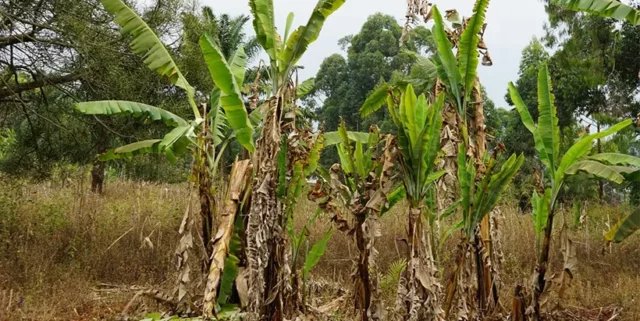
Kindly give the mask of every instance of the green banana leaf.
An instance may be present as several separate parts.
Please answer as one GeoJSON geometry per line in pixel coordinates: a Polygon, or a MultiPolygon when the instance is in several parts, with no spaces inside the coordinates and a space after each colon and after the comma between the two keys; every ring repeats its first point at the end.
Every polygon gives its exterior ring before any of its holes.
{"type": "Polygon", "coordinates": [[[143,55],[144,63],[148,68],[166,77],[175,85],[185,90],[189,98],[189,102],[196,118],[200,118],[199,112],[194,99],[194,90],[180,71],[163,44],[150,27],[130,8],[122,0],[100,0],[107,12],[115,16],[114,22],[122,27],[122,33],[130,33],[133,37],[131,44],[132,49],[138,54],[143,55]]]}
{"type": "Polygon", "coordinates": [[[387,200],[386,204],[383,205],[381,209],[380,216],[381,217],[385,214],[398,203],[402,200],[406,198],[406,192],[405,188],[403,184],[399,184],[394,188],[392,192],[388,193],[386,196],[387,200]]]}
{"type": "Polygon", "coordinates": [[[640,25],[640,11],[618,1],[612,0],[552,0],[553,4],[559,5],[571,10],[578,11],[582,11],[599,15],[604,17],[608,17],[620,20],[625,20],[634,25],[640,25]]]}
{"type": "MultiPolygon", "coordinates": [[[[325,140],[324,144],[325,147],[332,146],[338,144],[342,142],[342,138],[340,136],[339,132],[327,132],[322,134],[325,140]]],[[[369,142],[370,138],[370,134],[363,132],[357,132],[347,131],[348,138],[353,142],[359,142],[365,144],[369,142]]]]}
{"type": "Polygon", "coordinates": [[[247,61],[247,56],[243,47],[239,47],[229,59],[229,67],[235,79],[237,86],[241,86],[244,82],[246,70],[247,61]]]}
{"type": "MultiPolygon", "coordinates": [[[[225,112],[227,122],[231,128],[235,130],[238,142],[245,148],[252,153],[255,149],[253,138],[253,127],[250,121],[235,78],[232,71],[218,47],[207,33],[201,37],[199,42],[208,68],[215,84],[222,92],[220,103],[225,112]]],[[[241,63],[234,63],[237,67],[241,63]]]]}
{"type": "Polygon", "coordinates": [[[286,25],[285,29],[284,38],[283,38],[285,42],[288,40],[290,32],[293,22],[295,16],[293,12],[290,12],[287,17],[286,25]]]}
{"type": "Polygon", "coordinates": [[[388,83],[384,83],[374,89],[373,93],[366,99],[364,103],[360,109],[361,117],[366,117],[380,109],[386,102],[386,100],[389,95],[389,91],[390,87],[388,83]]]}
{"type": "MultiPolygon", "coordinates": [[[[460,95],[461,77],[455,56],[452,50],[452,45],[446,34],[444,22],[441,14],[436,5],[433,5],[432,12],[435,23],[432,33],[437,45],[437,53],[433,57],[433,61],[438,70],[439,77],[443,80],[445,85],[451,93],[458,109],[458,111],[461,111],[463,107],[460,95]]],[[[467,113],[460,113],[461,115],[465,115],[467,113]]]]}
{"type": "Polygon", "coordinates": [[[84,102],[75,104],[74,108],[80,112],[90,115],[131,115],[134,117],[141,117],[146,116],[153,121],[161,121],[169,126],[175,127],[187,125],[187,122],[182,118],[170,112],[160,108],[140,103],[125,101],[111,100],[113,101],[102,101],[84,102]]]}
{"type": "Polygon", "coordinates": [[[556,115],[556,107],[554,103],[554,98],[552,92],[552,86],[551,81],[546,64],[542,64],[539,69],[538,78],[538,108],[539,112],[538,127],[537,131],[544,146],[547,156],[551,165],[550,169],[554,171],[559,152],[560,142],[560,136],[558,123],[558,119],[556,115]]]}
{"type": "Polygon", "coordinates": [[[565,172],[568,175],[573,175],[580,171],[583,171],[598,177],[603,178],[616,183],[620,184],[624,181],[624,177],[620,173],[614,169],[606,165],[596,161],[590,160],[585,160],[576,163],[568,168],[565,172]]]}
{"type": "Polygon", "coordinates": [[[148,140],[140,141],[130,144],[114,149],[109,150],[105,153],[98,156],[98,159],[101,161],[113,160],[118,159],[128,159],[141,154],[160,153],[159,143],[161,142],[161,139],[154,139],[148,140]]]}
{"type": "Polygon", "coordinates": [[[474,5],[473,14],[466,27],[460,37],[458,54],[459,60],[459,68],[465,93],[464,94],[465,101],[468,101],[477,75],[477,69],[479,62],[477,48],[480,38],[480,32],[482,31],[485,19],[486,11],[489,4],[489,0],[477,0],[474,5]]]}
{"type": "MultiPolygon", "coordinates": [[[[561,184],[567,169],[581,159],[590,152],[594,141],[611,135],[631,125],[632,121],[630,118],[615,125],[610,127],[603,131],[583,137],[579,141],[572,145],[562,158],[561,162],[555,175],[555,183],[557,188],[561,184]]],[[[623,160],[632,161],[634,160],[629,160],[630,156],[618,154],[600,154],[603,161],[609,160],[614,161],[614,160],[618,161],[623,160]],[[616,155],[627,156],[619,158],[614,155],[616,155]]],[[[597,155],[589,158],[598,160],[597,155]]],[[[617,165],[621,163],[611,163],[617,165]]]]}
{"type": "Polygon", "coordinates": [[[546,189],[544,194],[540,196],[534,190],[532,198],[532,205],[533,209],[532,211],[534,223],[534,229],[538,238],[542,233],[543,229],[546,227],[550,210],[551,189],[546,189]]]}
{"type": "Polygon", "coordinates": [[[211,109],[208,113],[207,117],[210,121],[210,125],[215,146],[220,145],[225,135],[225,131],[228,126],[226,120],[226,116],[220,106],[220,99],[221,93],[220,89],[216,87],[212,91],[210,95],[210,103],[211,109]]]}
{"type": "Polygon", "coordinates": [[[612,242],[619,243],[623,241],[634,233],[640,229],[640,209],[637,209],[625,217],[621,220],[612,228],[604,235],[605,240],[612,242]]]}
{"type": "Polygon", "coordinates": [[[333,229],[331,227],[325,234],[321,240],[314,244],[309,252],[306,257],[303,267],[303,278],[307,279],[306,278],[308,274],[318,263],[320,259],[324,254],[326,250],[327,244],[333,233],[333,229]]]}
{"type": "Polygon", "coordinates": [[[605,163],[608,163],[612,165],[627,165],[636,167],[640,167],[640,157],[637,157],[629,155],[616,153],[602,153],[598,154],[588,157],[590,159],[605,163]]]}
{"type": "Polygon", "coordinates": [[[511,97],[523,123],[528,130],[532,133],[534,137],[535,147],[538,153],[538,156],[541,162],[549,169],[553,169],[551,162],[549,158],[543,142],[538,132],[538,126],[534,122],[526,106],[517,90],[513,84],[514,83],[509,83],[509,92],[511,97]]]}
{"type": "Polygon", "coordinates": [[[517,157],[514,153],[503,165],[501,169],[498,173],[492,175],[487,189],[487,193],[484,194],[479,204],[474,204],[475,212],[472,218],[471,226],[474,227],[495,207],[500,198],[500,197],[522,165],[524,161],[524,154],[517,157]]]}
{"type": "Polygon", "coordinates": [[[275,29],[273,0],[250,0],[249,3],[252,15],[254,16],[253,24],[257,39],[260,44],[267,53],[271,61],[276,61],[278,58],[278,54],[276,46],[276,42],[277,34],[275,29]]]}
{"type": "Polygon", "coordinates": [[[224,263],[224,268],[220,283],[220,287],[218,295],[218,304],[222,305],[228,303],[228,299],[232,294],[234,284],[239,272],[238,264],[240,264],[239,257],[242,253],[242,241],[241,236],[244,231],[244,223],[241,215],[236,215],[236,219],[234,223],[234,232],[229,244],[229,253],[224,263]]]}
{"type": "Polygon", "coordinates": [[[302,98],[306,96],[313,91],[313,90],[315,86],[315,78],[309,78],[301,83],[298,87],[297,90],[297,95],[296,93],[297,98],[302,98]]]}
{"type": "Polygon", "coordinates": [[[286,41],[286,46],[284,50],[278,58],[280,72],[284,72],[294,66],[306,51],[311,43],[316,41],[327,18],[344,4],[345,0],[319,0],[307,24],[296,29],[286,41]]]}

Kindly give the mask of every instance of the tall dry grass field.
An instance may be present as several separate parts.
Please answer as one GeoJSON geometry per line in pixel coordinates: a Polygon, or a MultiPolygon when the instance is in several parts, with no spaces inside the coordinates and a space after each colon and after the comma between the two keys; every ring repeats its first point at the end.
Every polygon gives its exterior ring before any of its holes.
{"type": "MultiPolygon", "coordinates": [[[[0,320],[116,320],[124,306],[138,289],[153,287],[171,291],[176,278],[174,271],[174,253],[178,240],[177,230],[189,200],[188,185],[169,185],[122,181],[107,183],[105,195],[93,195],[83,180],[68,180],[61,184],[28,184],[3,180],[0,188],[0,320]]],[[[566,307],[577,306],[591,308],[618,306],[624,308],[620,320],[640,321],[640,236],[636,235],[622,244],[607,246],[602,240],[602,234],[610,223],[621,217],[625,208],[592,204],[587,207],[582,224],[574,227],[572,210],[563,211],[557,225],[559,231],[564,217],[577,250],[579,265],[572,285],[564,302],[566,307]]],[[[501,267],[501,298],[504,309],[508,309],[515,284],[527,284],[535,262],[534,251],[536,244],[530,214],[521,214],[508,202],[499,206],[504,217],[500,222],[501,242],[504,255],[501,267]]],[[[349,235],[336,231],[329,242],[326,254],[311,275],[309,282],[311,304],[322,305],[346,294],[351,282],[352,260],[357,254],[355,246],[349,235]]],[[[393,304],[398,270],[401,266],[405,248],[406,206],[401,204],[381,219],[382,235],[378,243],[382,296],[386,304],[393,304]]],[[[451,266],[458,238],[455,234],[440,246],[438,257],[444,278],[446,268],[451,266]]],[[[294,225],[299,231],[316,209],[315,204],[301,198],[296,212],[294,225]]],[[[317,220],[311,231],[311,243],[321,237],[330,227],[329,218],[325,216],[317,220]]],[[[558,244],[552,244],[554,259],[553,272],[560,268],[561,256],[558,244]]],[[[350,319],[347,307],[334,312],[335,320],[350,319]]],[[[441,235],[454,223],[453,218],[437,227],[441,235]]]]}

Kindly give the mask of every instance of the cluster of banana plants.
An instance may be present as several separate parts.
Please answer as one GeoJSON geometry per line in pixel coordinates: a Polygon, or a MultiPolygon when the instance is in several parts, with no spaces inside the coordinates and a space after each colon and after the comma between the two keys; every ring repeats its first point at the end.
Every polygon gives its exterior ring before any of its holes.
{"type": "MultiPolygon", "coordinates": [[[[581,137],[560,158],[560,133],[552,89],[552,85],[546,64],[542,64],[538,74],[538,104],[539,118],[535,124],[516,88],[511,82],[509,86],[509,91],[523,123],[533,135],[539,160],[544,166],[544,175],[540,178],[538,190],[533,192],[532,201],[534,224],[535,230],[542,243],[538,248],[538,258],[533,277],[531,311],[531,319],[540,320],[545,297],[551,292],[569,281],[565,278],[546,278],[550,258],[549,254],[557,203],[567,177],[582,172],[620,184],[627,178],[635,174],[640,166],[640,158],[622,154],[608,153],[589,155],[595,141],[614,134],[632,124],[632,119],[627,119],[600,132],[581,137]]],[[[620,240],[631,231],[633,227],[638,225],[630,215],[628,219],[624,220],[606,236],[612,240],[620,240]]],[[[565,264],[563,274],[571,268],[565,264]]],[[[523,309],[516,309],[513,314],[521,313],[523,309]]]]}
{"type": "MultiPolygon", "coordinates": [[[[212,182],[217,179],[222,154],[232,140],[236,140],[249,151],[254,151],[253,132],[261,117],[259,111],[248,114],[238,86],[244,82],[246,63],[245,52],[241,47],[227,60],[209,35],[204,35],[200,40],[201,49],[215,86],[210,95],[209,104],[203,103],[200,109],[194,89],[187,81],[162,43],[145,22],[130,8],[120,0],[102,0],[105,9],[115,17],[115,22],[122,27],[122,32],[131,36],[131,47],[137,53],[143,56],[145,65],[186,92],[186,103],[192,107],[193,119],[186,120],[168,111],[141,103],[125,101],[97,101],[76,104],[75,108],[82,113],[93,115],[121,115],[143,118],[153,121],[161,121],[172,129],[162,138],[142,141],[110,150],[98,157],[102,161],[125,158],[147,153],[158,153],[166,155],[172,163],[190,149],[194,155],[193,180],[198,188],[200,197],[201,233],[205,259],[202,269],[208,277],[203,300],[204,315],[212,315],[221,310],[231,292],[230,284],[233,284],[234,277],[220,278],[232,249],[230,245],[236,220],[235,216],[244,193],[250,167],[246,161],[235,164],[221,215],[217,213],[218,207],[212,182]],[[221,237],[214,238],[217,232],[221,237]]],[[[191,233],[184,233],[185,228],[181,227],[182,238],[177,252],[180,268],[177,301],[186,305],[191,313],[199,313],[192,308],[194,303],[188,295],[189,281],[188,249],[192,248],[191,233]]],[[[186,215],[183,226],[194,220],[186,215]]]]}
{"type": "Polygon", "coordinates": [[[456,299],[458,308],[457,313],[459,318],[470,318],[481,317],[492,312],[498,305],[497,263],[493,259],[496,240],[492,240],[494,226],[491,222],[490,216],[506,186],[510,183],[524,161],[524,156],[512,155],[503,163],[502,167],[498,167],[500,144],[490,154],[486,147],[485,120],[482,95],[476,69],[480,63],[478,56],[483,55],[483,64],[487,65],[491,64],[483,39],[486,26],[484,20],[489,1],[479,0],[474,4],[473,14],[470,18],[453,25],[454,31],[447,31],[448,27],[437,7],[433,6],[432,13],[434,21],[433,33],[437,46],[437,51],[432,60],[436,66],[440,84],[445,88],[436,88],[445,92],[448,103],[456,110],[457,126],[461,141],[458,147],[457,176],[459,184],[462,215],[462,219],[459,225],[463,232],[455,270],[448,282],[444,304],[445,317],[448,317],[456,299]],[[469,281],[474,275],[477,283],[476,293],[471,293],[469,281]],[[457,48],[457,53],[453,53],[453,48],[457,48]]]}
{"type": "Polygon", "coordinates": [[[386,312],[379,298],[379,279],[376,259],[377,255],[376,240],[381,234],[378,218],[383,215],[401,199],[394,188],[391,174],[396,153],[395,140],[391,135],[381,135],[377,126],[372,126],[368,133],[352,133],[347,131],[344,121],[341,121],[337,134],[339,139],[336,146],[340,160],[340,164],[335,164],[327,171],[319,167],[318,172],[322,180],[318,181],[308,197],[319,204],[320,209],[332,216],[331,220],[337,225],[339,230],[345,232],[354,237],[358,253],[354,268],[354,290],[353,295],[355,308],[361,320],[386,320],[386,312]],[[349,223],[349,217],[353,222],[349,223]]]}
{"type": "Polygon", "coordinates": [[[294,17],[291,13],[288,17],[283,38],[276,32],[273,0],[250,0],[249,4],[254,18],[253,25],[257,39],[269,58],[269,62],[266,67],[271,84],[264,113],[263,129],[256,143],[256,150],[253,155],[254,175],[250,207],[247,225],[247,257],[249,268],[249,301],[248,312],[251,316],[259,319],[280,320],[294,313],[289,307],[298,305],[290,282],[291,278],[290,256],[286,228],[295,200],[291,199],[285,201],[281,196],[280,183],[298,162],[294,157],[302,146],[291,139],[300,135],[296,125],[297,107],[297,63],[311,44],[317,39],[327,18],[343,4],[346,0],[319,0],[307,23],[290,32],[294,17]],[[283,146],[286,146],[286,174],[279,160],[283,146]]]}

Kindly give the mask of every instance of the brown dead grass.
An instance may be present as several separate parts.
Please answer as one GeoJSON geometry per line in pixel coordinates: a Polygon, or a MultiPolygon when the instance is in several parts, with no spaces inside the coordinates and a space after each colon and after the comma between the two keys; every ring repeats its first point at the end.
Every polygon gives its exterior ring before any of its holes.
{"type": "MultiPolygon", "coordinates": [[[[106,291],[103,283],[119,285],[158,286],[169,290],[174,283],[173,255],[178,239],[177,230],[188,201],[187,185],[167,185],[116,181],[107,185],[105,195],[99,196],[87,192],[88,186],[80,181],[68,182],[64,185],[11,183],[4,181],[0,186],[0,320],[113,320],[132,295],[133,291],[106,291]]],[[[640,234],[621,244],[606,247],[601,236],[607,225],[621,217],[623,209],[615,206],[590,205],[586,224],[570,233],[577,248],[579,267],[565,303],[567,307],[599,308],[616,305],[623,308],[622,320],[634,321],[640,319],[640,234]]],[[[515,284],[527,284],[535,262],[535,239],[530,214],[519,214],[513,205],[503,204],[504,220],[500,227],[504,254],[501,295],[504,306],[509,306],[515,284]]],[[[338,291],[348,289],[351,282],[352,259],[357,254],[352,238],[337,230],[329,242],[326,254],[312,274],[312,280],[338,285],[338,291]]],[[[392,263],[403,257],[406,206],[400,205],[381,219],[382,236],[378,244],[380,272],[385,272],[392,263]]],[[[294,227],[299,230],[316,210],[316,205],[303,198],[298,205],[294,227]]],[[[451,260],[458,237],[452,236],[438,253],[443,271],[451,266],[451,260]]],[[[311,230],[311,243],[321,237],[330,227],[328,217],[322,216],[311,230]]],[[[560,254],[557,249],[553,254],[553,270],[559,269],[560,254]]],[[[445,231],[453,222],[443,222],[440,231],[445,231]]],[[[560,214],[556,234],[563,222],[560,214]]],[[[338,312],[336,320],[349,313],[338,312]]],[[[567,221],[572,221],[567,210],[567,221]]],[[[316,302],[327,302],[328,297],[316,302]]]]}

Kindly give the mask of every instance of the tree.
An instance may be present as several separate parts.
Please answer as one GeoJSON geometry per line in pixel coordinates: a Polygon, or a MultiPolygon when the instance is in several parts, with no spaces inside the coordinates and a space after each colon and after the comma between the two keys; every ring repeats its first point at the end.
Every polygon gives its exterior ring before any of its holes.
{"type": "MultiPolygon", "coordinates": [[[[9,154],[1,161],[3,170],[11,173],[45,178],[52,174],[51,168],[57,164],[82,164],[93,163],[96,155],[105,151],[114,144],[147,138],[162,131],[161,126],[153,126],[140,130],[140,120],[118,122],[81,117],[70,108],[74,102],[85,100],[119,99],[136,100],[166,108],[179,115],[185,116],[189,111],[178,104],[180,93],[159,89],[166,85],[156,74],[142,67],[142,59],[131,54],[126,47],[126,39],[109,25],[110,19],[107,14],[97,2],[88,0],[78,1],[11,1],[0,4],[4,23],[2,31],[11,34],[26,32],[35,36],[25,42],[15,43],[0,49],[0,59],[9,61],[3,75],[9,80],[9,86],[2,85],[6,91],[16,85],[26,90],[14,93],[1,104],[5,107],[4,126],[16,129],[16,141],[9,154]],[[77,73],[82,75],[71,82],[57,83],[46,80],[51,77],[62,77],[77,73]]],[[[142,14],[150,17],[149,24],[154,30],[172,30],[176,25],[170,18],[181,9],[175,1],[163,1],[154,6],[142,8],[142,14]]],[[[146,161],[122,162],[116,165],[124,173],[133,173],[150,178],[156,178],[163,172],[172,173],[167,164],[151,159],[146,161]],[[164,166],[164,170],[156,170],[164,166]]],[[[104,171],[103,163],[97,162],[94,168],[96,189],[104,171]]],[[[184,167],[173,171],[186,173],[184,167]]]]}
{"type": "Polygon", "coordinates": [[[339,117],[344,118],[348,128],[359,130],[365,129],[373,124],[377,124],[383,132],[389,132],[393,127],[388,115],[383,111],[365,119],[360,118],[358,109],[368,96],[381,81],[390,81],[396,72],[405,75],[409,73],[416,59],[412,52],[425,52],[428,48],[430,32],[422,26],[412,30],[409,40],[400,47],[399,42],[402,35],[402,28],[393,17],[379,13],[369,17],[358,34],[344,38],[339,42],[347,52],[346,58],[338,54],[325,58],[316,77],[316,96],[324,102],[319,111],[319,120],[324,124],[325,130],[337,130],[339,117]]]}

